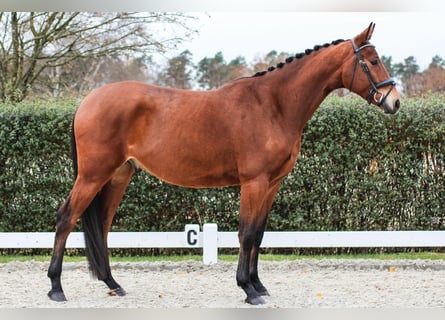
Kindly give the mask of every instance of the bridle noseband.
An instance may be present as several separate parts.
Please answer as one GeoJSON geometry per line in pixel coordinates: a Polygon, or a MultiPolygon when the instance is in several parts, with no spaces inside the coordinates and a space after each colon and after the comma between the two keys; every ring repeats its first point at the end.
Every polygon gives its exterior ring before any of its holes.
{"type": "Polygon", "coordinates": [[[352,91],[352,87],[357,65],[359,62],[370,83],[371,87],[369,90],[369,94],[367,97],[367,101],[369,105],[373,98],[378,106],[382,105],[396,84],[394,80],[390,79],[377,83],[373,79],[370,73],[370,71],[360,52],[362,50],[368,47],[374,47],[374,45],[368,43],[358,48],[353,39],[350,39],[354,50],[355,58],[355,62],[352,74],[351,82],[350,83],[349,90],[352,91]],[[388,86],[391,86],[386,95],[384,95],[377,89],[388,86]]]}

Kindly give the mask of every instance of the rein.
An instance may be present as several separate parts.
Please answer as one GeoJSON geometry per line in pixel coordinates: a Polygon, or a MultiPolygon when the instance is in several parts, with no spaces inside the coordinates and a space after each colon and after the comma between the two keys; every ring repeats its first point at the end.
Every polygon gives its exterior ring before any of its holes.
{"type": "Polygon", "coordinates": [[[354,66],[351,80],[349,90],[352,91],[352,86],[356,71],[357,65],[359,63],[367,77],[370,83],[371,87],[368,92],[367,101],[370,105],[372,98],[376,102],[378,106],[382,105],[397,83],[392,79],[388,79],[376,84],[372,77],[369,69],[367,65],[362,56],[360,51],[368,47],[374,48],[374,45],[370,44],[366,44],[358,48],[353,39],[350,39],[354,50],[355,58],[355,62],[354,66]],[[385,96],[378,89],[387,86],[391,86],[391,87],[385,96]]]}

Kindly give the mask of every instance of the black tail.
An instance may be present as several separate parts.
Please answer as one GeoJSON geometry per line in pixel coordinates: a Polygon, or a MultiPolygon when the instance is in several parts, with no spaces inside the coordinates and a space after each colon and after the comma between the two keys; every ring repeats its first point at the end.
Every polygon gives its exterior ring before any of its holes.
{"type": "MultiPolygon", "coordinates": [[[[101,191],[94,198],[82,216],[81,221],[85,239],[85,251],[89,264],[90,269],[93,275],[102,280],[106,279],[110,273],[110,269],[108,259],[107,247],[104,240],[103,233],[103,225],[101,219],[101,191]]],[[[76,141],[74,131],[74,119],[71,134],[71,149],[73,164],[74,178],[77,179],[78,169],[77,152],[76,141]]]]}
{"type": "Polygon", "coordinates": [[[74,122],[75,114],[72,122],[71,135],[71,155],[73,163],[74,180],[76,180],[78,173],[78,169],[77,152],[76,141],[74,131],[74,122]]]}
{"type": "Polygon", "coordinates": [[[107,247],[103,235],[103,226],[101,218],[101,205],[100,192],[99,192],[84,213],[81,220],[85,239],[85,253],[87,257],[92,274],[100,280],[104,280],[107,279],[111,272],[109,268],[107,247]]]}

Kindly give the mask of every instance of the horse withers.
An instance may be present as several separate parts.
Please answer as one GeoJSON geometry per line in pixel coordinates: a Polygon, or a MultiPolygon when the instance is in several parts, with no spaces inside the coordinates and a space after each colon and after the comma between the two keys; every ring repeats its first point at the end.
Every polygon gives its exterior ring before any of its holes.
{"type": "Polygon", "coordinates": [[[300,148],[303,128],[325,97],[336,88],[347,88],[391,115],[400,108],[400,97],[392,80],[370,41],[375,25],[371,23],[362,33],[349,40],[338,40],[306,50],[263,72],[230,82],[216,90],[197,92],[157,86],[131,81],[109,84],[91,92],[80,105],[73,120],[72,143],[75,177],[75,183],[68,197],[57,213],[55,243],[48,273],[52,287],[48,294],[51,299],[57,301],[66,300],[61,284],[62,261],[67,237],[79,219],[81,218],[86,240],[86,253],[91,271],[110,288],[115,295],[126,295],[125,290],[112,278],[107,249],[107,237],[117,208],[134,172],[140,168],[173,185],[195,188],[221,187],[239,184],[241,189],[239,227],[239,257],[236,282],[247,294],[246,303],[262,304],[268,292],[258,277],[258,256],[268,214],[282,180],[294,167],[300,148]]]}

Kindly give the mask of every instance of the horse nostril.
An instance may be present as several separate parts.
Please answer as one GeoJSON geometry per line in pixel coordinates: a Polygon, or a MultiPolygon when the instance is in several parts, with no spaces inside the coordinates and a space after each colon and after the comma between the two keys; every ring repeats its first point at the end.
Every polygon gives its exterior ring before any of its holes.
{"type": "Polygon", "coordinates": [[[395,102],[394,108],[396,112],[397,111],[398,111],[400,107],[400,101],[398,98],[395,102]]]}

